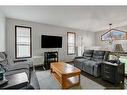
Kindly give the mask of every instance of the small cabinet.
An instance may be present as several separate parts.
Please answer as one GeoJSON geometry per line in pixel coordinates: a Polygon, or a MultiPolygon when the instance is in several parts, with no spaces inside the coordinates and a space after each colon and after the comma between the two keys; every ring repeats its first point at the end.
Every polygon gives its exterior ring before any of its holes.
{"type": "Polygon", "coordinates": [[[118,64],[109,62],[103,62],[101,66],[101,75],[103,80],[106,80],[110,82],[115,84],[119,84],[120,82],[124,82],[124,63],[122,63],[118,64]]]}
{"type": "Polygon", "coordinates": [[[50,63],[53,62],[58,62],[58,52],[56,51],[52,52],[44,52],[44,66],[46,70],[50,69],[50,63]]]}

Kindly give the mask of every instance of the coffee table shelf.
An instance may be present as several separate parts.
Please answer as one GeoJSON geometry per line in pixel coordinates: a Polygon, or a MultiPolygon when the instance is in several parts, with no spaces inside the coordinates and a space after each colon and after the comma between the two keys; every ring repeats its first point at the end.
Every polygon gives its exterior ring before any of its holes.
{"type": "Polygon", "coordinates": [[[53,62],[55,63],[51,63],[51,71],[52,75],[56,78],[63,89],[66,89],[76,85],[80,85],[80,73],[81,71],[77,68],[73,66],[63,62],[53,62]]]}

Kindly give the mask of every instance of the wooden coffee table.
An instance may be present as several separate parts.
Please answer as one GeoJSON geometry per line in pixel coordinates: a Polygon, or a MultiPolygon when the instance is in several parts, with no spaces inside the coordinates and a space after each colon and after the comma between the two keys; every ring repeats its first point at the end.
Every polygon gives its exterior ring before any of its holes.
{"type": "Polygon", "coordinates": [[[69,64],[62,62],[54,62],[52,63],[51,64],[51,72],[59,82],[62,88],[65,89],[69,88],[76,85],[80,85],[80,74],[81,70],[69,64]]]}

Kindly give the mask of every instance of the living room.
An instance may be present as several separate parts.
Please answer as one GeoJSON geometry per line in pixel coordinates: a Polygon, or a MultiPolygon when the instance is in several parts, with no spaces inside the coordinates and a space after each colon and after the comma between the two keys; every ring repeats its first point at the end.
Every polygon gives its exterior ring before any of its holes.
{"type": "MultiPolygon", "coordinates": [[[[127,29],[126,16],[127,15],[126,11],[127,7],[125,6],[0,6],[0,56],[1,72],[0,74],[2,79],[0,88],[3,89],[56,89],[104,89],[126,89],[127,85],[126,73],[127,67],[126,57],[127,45],[126,33],[127,29]],[[61,79],[57,78],[50,73],[56,72],[58,78],[62,72],[62,67],[57,70],[55,69],[55,65],[50,65],[54,63],[53,61],[49,63],[47,61],[49,57],[57,61],[56,63],[64,64],[69,67],[64,69],[66,71],[70,71],[74,69],[79,80],[76,85],[70,87],[66,87],[67,83],[66,84],[66,80],[62,81],[61,79]],[[111,66],[115,67],[114,71],[110,70],[110,72],[115,72],[113,78],[116,80],[106,80],[104,75],[103,66],[100,65],[100,63],[106,64],[110,64],[111,66]],[[115,36],[123,34],[120,38],[115,38],[114,39],[112,35],[114,31],[116,34],[115,36]],[[104,59],[108,51],[108,59],[104,59]],[[97,61],[96,59],[101,59],[101,61],[97,61]],[[91,64],[93,65],[88,65],[88,61],[91,64]],[[16,83],[19,78],[19,83],[16,83]],[[79,63],[82,67],[80,69],[79,63]],[[108,36],[104,36],[108,33],[108,36]],[[7,79],[3,80],[3,77],[7,79]],[[120,71],[115,71],[115,69],[120,71]],[[102,59],[99,57],[103,57],[102,59]],[[12,82],[15,80],[16,82],[12,82]],[[65,85],[61,83],[65,83],[65,85]]],[[[75,75],[73,71],[73,75],[75,75]]]]}

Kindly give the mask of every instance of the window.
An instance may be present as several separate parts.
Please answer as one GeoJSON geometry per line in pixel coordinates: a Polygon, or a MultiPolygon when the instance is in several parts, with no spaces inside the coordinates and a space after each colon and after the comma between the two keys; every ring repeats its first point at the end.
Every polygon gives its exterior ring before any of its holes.
{"type": "Polygon", "coordinates": [[[15,57],[18,58],[28,58],[32,56],[32,46],[31,41],[32,43],[31,36],[31,27],[17,26],[15,26],[15,57]]]}
{"type": "Polygon", "coordinates": [[[110,29],[110,30],[102,35],[101,38],[102,41],[113,40],[127,40],[127,32],[115,29],[110,29]]]}
{"type": "Polygon", "coordinates": [[[67,32],[67,53],[70,54],[75,54],[76,40],[76,34],[73,32],[67,32]]]}

